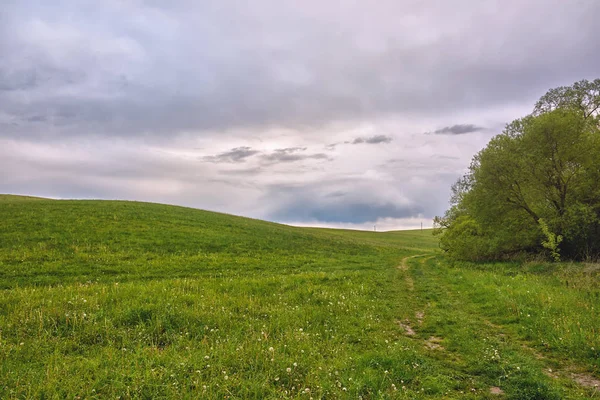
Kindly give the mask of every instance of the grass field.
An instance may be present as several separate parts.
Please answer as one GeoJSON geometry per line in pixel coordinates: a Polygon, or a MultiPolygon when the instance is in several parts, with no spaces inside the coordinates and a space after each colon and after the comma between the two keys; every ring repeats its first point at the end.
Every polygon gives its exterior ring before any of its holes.
{"type": "Polygon", "coordinates": [[[578,399],[599,398],[600,346],[600,267],[580,264],[455,264],[441,256],[430,230],[380,233],[292,227],[187,208],[135,202],[49,200],[0,195],[0,398],[269,398],[334,399],[419,398],[578,399]]]}

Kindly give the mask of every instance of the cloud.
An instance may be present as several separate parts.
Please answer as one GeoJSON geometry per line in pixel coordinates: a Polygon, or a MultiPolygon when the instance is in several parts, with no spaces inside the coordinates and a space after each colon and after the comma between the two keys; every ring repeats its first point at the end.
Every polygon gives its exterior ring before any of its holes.
{"type": "Polygon", "coordinates": [[[418,215],[420,210],[418,208],[404,207],[397,204],[388,203],[386,204],[374,204],[366,202],[347,203],[341,202],[337,203],[325,204],[318,202],[303,201],[289,204],[284,208],[278,210],[270,214],[272,219],[291,222],[296,221],[318,221],[328,223],[339,223],[346,222],[358,224],[368,222],[374,222],[381,218],[387,217],[392,218],[406,218],[418,215]]]}
{"type": "Polygon", "coordinates": [[[327,144],[324,147],[326,150],[331,151],[335,150],[337,146],[344,144],[353,144],[351,145],[360,144],[374,144],[387,143],[391,143],[393,139],[389,136],[383,135],[376,135],[369,137],[358,137],[352,140],[348,140],[343,142],[339,142],[327,144]]]}
{"type": "Polygon", "coordinates": [[[391,137],[384,135],[375,135],[375,136],[364,138],[360,137],[355,139],[350,143],[353,144],[363,144],[361,143],[372,144],[389,143],[393,140],[391,137]]]}
{"type": "Polygon", "coordinates": [[[225,175],[242,176],[255,176],[265,171],[262,167],[252,167],[254,168],[237,169],[233,169],[219,170],[218,173],[221,174],[225,175]]]}
{"type": "Polygon", "coordinates": [[[329,223],[340,223],[345,222],[357,224],[376,221],[383,218],[407,218],[419,216],[424,212],[423,205],[408,199],[396,188],[387,187],[384,183],[377,183],[364,178],[355,178],[328,179],[322,182],[316,182],[293,184],[280,184],[270,185],[267,195],[273,206],[267,215],[268,219],[283,222],[294,222],[294,223],[319,221],[329,223]]]}
{"type": "Polygon", "coordinates": [[[330,160],[329,156],[323,153],[303,154],[307,149],[306,147],[293,147],[291,148],[287,148],[277,149],[272,152],[267,154],[263,154],[261,157],[262,160],[268,163],[287,163],[305,160],[330,160]]]}
{"type": "Polygon", "coordinates": [[[225,152],[219,154],[214,156],[208,156],[202,157],[202,160],[209,162],[218,163],[239,163],[244,162],[247,158],[260,153],[260,151],[254,150],[250,147],[237,147],[225,152]]]}
{"type": "MultiPolygon", "coordinates": [[[[323,153],[315,153],[305,154],[307,147],[292,147],[276,149],[270,152],[257,150],[247,146],[241,146],[216,155],[202,157],[202,161],[214,163],[231,163],[229,164],[244,163],[249,158],[257,155],[261,165],[272,165],[282,163],[289,163],[306,160],[332,160],[329,156],[323,153]]],[[[230,175],[252,175],[262,172],[262,167],[255,167],[241,170],[222,170],[218,172],[230,175]]]]}
{"type": "Polygon", "coordinates": [[[443,128],[437,130],[433,132],[434,134],[447,135],[458,135],[472,133],[481,131],[486,129],[472,124],[459,124],[457,125],[447,126],[443,128]]]}
{"type": "Polygon", "coordinates": [[[515,101],[530,104],[548,88],[597,74],[600,55],[595,48],[600,29],[593,16],[600,14],[600,2],[584,0],[576,8],[567,3],[509,0],[506,7],[490,14],[488,2],[459,1],[450,5],[429,0],[421,3],[384,0],[367,10],[360,2],[343,8],[336,4],[308,0],[291,6],[269,0],[258,0],[249,7],[241,7],[233,0],[223,0],[218,8],[209,3],[184,0],[168,5],[151,2],[125,2],[114,0],[91,3],[66,0],[54,8],[33,0],[3,3],[0,44],[0,101],[11,122],[0,127],[4,135],[53,137],[89,135],[160,138],[193,132],[199,136],[233,130],[261,131],[275,127],[304,132],[317,131],[342,122],[349,127],[366,120],[373,121],[394,116],[429,118],[432,114],[450,116],[461,110],[500,107],[515,101]],[[44,127],[27,117],[38,114],[50,121],[44,127]],[[546,25],[544,30],[531,28],[546,25]],[[559,21],[549,26],[546,21],[559,21]]]}
{"type": "Polygon", "coordinates": [[[181,0],[172,2],[107,0],[46,2],[35,0],[1,0],[0,13],[0,190],[59,197],[123,198],[180,204],[287,222],[319,224],[318,217],[331,226],[367,226],[353,221],[415,221],[437,215],[446,209],[450,184],[468,168],[470,158],[507,122],[529,113],[535,101],[550,88],[597,77],[600,1],[578,0],[577,7],[568,2],[506,0],[499,9],[493,1],[381,0],[367,6],[362,2],[345,2],[256,0],[249,6],[234,0],[209,1],[181,0]]]}

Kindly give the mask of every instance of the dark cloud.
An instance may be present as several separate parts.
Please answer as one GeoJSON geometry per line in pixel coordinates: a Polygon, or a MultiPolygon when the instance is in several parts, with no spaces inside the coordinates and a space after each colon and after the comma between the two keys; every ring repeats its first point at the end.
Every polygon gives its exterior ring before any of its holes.
{"type": "Polygon", "coordinates": [[[362,138],[362,137],[354,139],[351,143],[352,144],[360,144],[364,143],[369,144],[390,143],[393,139],[391,137],[384,135],[377,135],[370,137],[366,138],[362,138]]]}
{"type": "Polygon", "coordinates": [[[376,135],[369,137],[359,137],[352,140],[341,142],[333,143],[325,145],[325,149],[329,151],[335,150],[337,146],[344,144],[372,144],[389,143],[393,140],[390,136],[382,135],[376,135]]]}
{"type": "Polygon", "coordinates": [[[330,160],[329,156],[323,153],[305,154],[303,153],[308,149],[304,147],[294,147],[290,148],[277,149],[272,152],[267,154],[263,154],[261,157],[262,160],[268,163],[286,163],[299,161],[311,159],[318,160],[330,160]]]}
{"type": "Polygon", "coordinates": [[[445,127],[437,130],[433,132],[434,134],[449,135],[458,135],[472,133],[481,131],[486,128],[481,127],[471,124],[459,124],[445,127]]]}
{"type": "Polygon", "coordinates": [[[300,185],[274,185],[269,188],[268,196],[276,206],[268,215],[269,219],[282,222],[307,222],[316,221],[332,223],[339,223],[343,222],[359,224],[367,222],[373,222],[383,218],[405,218],[414,217],[423,212],[423,208],[416,204],[408,204],[391,200],[387,191],[376,191],[372,184],[363,180],[347,180],[343,179],[324,182],[300,185]]]}
{"type": "MultiPolygon", "coordinates": [[[[276,149],[271,152],[265,152],[254,149],[250,147],[244,146],[231,149],[232,150],[211,156],[206,156],[202,157],[203,161],[214,163],[243,163],[249,158],[256,155],[260,155],[259,159],[264,165],[268,165],[282,163],[289,163],[306,160],[332,160],[329,156],[323,153],[318,153],[306,154],[307,147],[293,147],[276,149]]],[[[219,173],[234,175],[249,175],[258,173],[262,170],[258,166],[257,168],[237,170],[223,170],[219,173]]]]}
{"type": "Polygon", "coordinates": [[[316,201],[310,202],[303,201],[293,203],[270,214],[271,219],[284,222],[317,221],[331,223],[352,223],[359,224],[367,222],[373,222],[383,218],[403,218],[414,217],[420,214],[421,210],[416,207],[403,207],[397,204],[390,203],[384,204],[375,204],[366,202],[360,203],[347,203],[341,202],[328,204],[324,204],[316,201]]]}
{"type": "Polygon", "coordinates": [[[225,152],[219,154],[214,156],[208,156],[202,157],[202,160],[209,162],[220,163],[239,163],[244,162],[247,158],[260,153],[258,150],[254,150],[250,147],[237,147],[225,152]]]}

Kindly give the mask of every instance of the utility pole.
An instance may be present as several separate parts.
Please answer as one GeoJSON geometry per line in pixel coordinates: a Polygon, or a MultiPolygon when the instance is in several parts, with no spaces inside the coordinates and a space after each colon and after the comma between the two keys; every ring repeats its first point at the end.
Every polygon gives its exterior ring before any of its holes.
{"type": "Polygon", "coordinates": [[[421,221],[421,232],[423,229],[423,224],[421,221]]]}
{"type": "Polygon", "coordinates": [[[374,225],[374,232],[376,232],[376,225],[374,225]]]}

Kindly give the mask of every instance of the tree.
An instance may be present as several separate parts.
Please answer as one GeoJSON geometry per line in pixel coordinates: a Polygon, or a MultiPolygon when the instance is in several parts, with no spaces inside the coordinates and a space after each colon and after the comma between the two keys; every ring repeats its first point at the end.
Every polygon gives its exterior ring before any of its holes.
{"type": "Polygon", "coordinates": [[[572,86],[564,86],[552,89],[540,98],[536,104],[534,110],[534,115],[539,115],[557,109],[570,109],[582,113],[584,119],[598,118],[600,111],[600,78],[593,81],[582,80],[573,84],[572,86]]]}
{"type": "Polygon", "coordinates": [[[477,260],[498,258],[520,252],[543,252],[551,248],[553,257],[580,258],[598,257],[600,252],[600,136],[597,112],[600,105],[600,79],[593,82],[581,81],[570,87],[551,90],[538,101],[534,114],[508,124],[503,133],[493,138],[486,147],[474,157],[468,173],[454,185],[450,208],[443,217],[436,217],[434,221],[442,248],[457,258],[477,260]]]}

